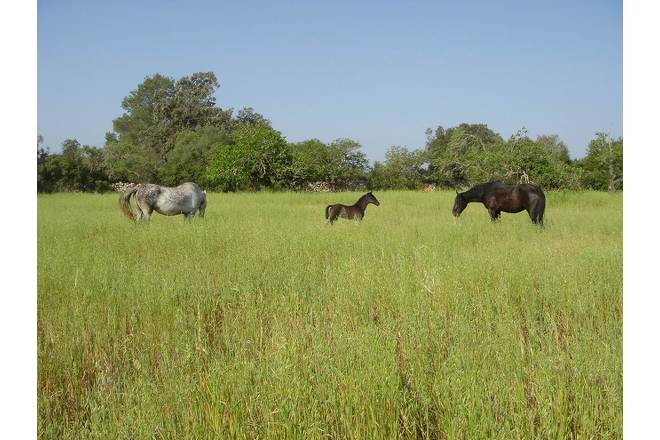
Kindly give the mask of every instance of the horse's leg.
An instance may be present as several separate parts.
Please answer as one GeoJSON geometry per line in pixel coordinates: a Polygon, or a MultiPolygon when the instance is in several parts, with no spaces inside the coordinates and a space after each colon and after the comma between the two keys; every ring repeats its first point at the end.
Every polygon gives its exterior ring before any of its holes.
{"type": "Polygon", "coordinates": [[[206,200],[204,200],[200,205],[198,209],[199,213],[200,218],[204,218],[206,206],[206,200]]]}
{"type": "Polygon", "coordinates": [[[195,210],[193,210],[185,214],[184,215],[184,219],[188,221],[190,223],[195,214],[195,210]]]}
{"type": "Polygon", "coordinates": [[[495,209],[490,208],[488,209],[491,219],[491,220],[493,223],[497,221],[500,215],[500,211],[495,209]]]}
{"type": "Polygon", "coordinates": [[[334,222],[335,222],[338,216],[338,211],[334,206],[330,208],[328,220],[331,226],[334,222]]]}

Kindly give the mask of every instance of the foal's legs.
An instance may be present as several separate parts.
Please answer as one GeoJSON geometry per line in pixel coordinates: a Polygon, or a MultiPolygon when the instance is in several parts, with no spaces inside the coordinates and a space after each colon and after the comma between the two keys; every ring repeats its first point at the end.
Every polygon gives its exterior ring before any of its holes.
{"type": "Polygon", "coordinates": [[[337,220],[338,216],[338,211],[340,210],[336,209],[333,205],[333,207],[331,207],[328,214],[328,221],[331,225],[337,220]]]}
{"type": "Polygon", "coordinates": [[[184,220],[186,220],[189,222],[191,222],[195,214],[195,210],[193,210],[185,214],[184,215],[184,220]]]}

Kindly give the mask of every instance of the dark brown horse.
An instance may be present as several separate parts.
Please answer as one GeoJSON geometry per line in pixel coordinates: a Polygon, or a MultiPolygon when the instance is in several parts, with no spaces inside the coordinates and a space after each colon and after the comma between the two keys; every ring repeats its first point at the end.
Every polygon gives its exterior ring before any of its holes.
{"type": "Polygon", "coordinates": [[[457,218],[466,207],[468,203],[477,202],[483,203],[490,215],[493,222],[499,219],[501,212],[516,213],[526,210],[534,224],[543,225],[543,218],[545,207],[545,196],[541,188],[534,185],[527,184],[515,185],[507,185],[500,182],[490,182],[475,186],[467,191],[456,195],[454,206],[452,211],[454,216],[457,218]]]}
{"type": "Polygon", "coordinates": [[[373,194],[370,192],[361,197],[356,203],[350,206],[339,204],[328,205],[325,210],[325,216],[331,224],[338,218],[354,219],[361,220],[364,216],[365,211],[368,204],[371,203],[379,207],[379,202],[373,194]]]}

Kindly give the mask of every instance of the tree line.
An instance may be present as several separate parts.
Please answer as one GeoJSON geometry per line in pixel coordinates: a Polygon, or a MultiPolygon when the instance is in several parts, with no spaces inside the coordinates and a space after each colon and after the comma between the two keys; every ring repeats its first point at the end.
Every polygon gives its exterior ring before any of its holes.
{"type": "Polygon", "coordinates": [[[483,124],[463,123],[455,127],[428,129],[426,145],[413,151],[401,146],[390,146],[383,160],[370,165],[358,142],[343,137],[327,144],[317,139],[290,143],[265,117],[249,107],[237,111],[219,108],[214,96],[219,84],[214,72],[199,72],[176,80],[159,74],[149,76],[122,100],[123,114],[115,119],[102,147],[82,145],[74,138],[63,141],[61,153],[53,154],[45,146],[41,135],[37,141],[37,187],[39,192],[76,191],[107,192],[113,182],[149,182],[172,186],[192,180],[206,189],[218,191],[305,190],[319,183],[332,190],[367,188],[376,189],[417,189],[424,185],[452,188],[469,186],[479,182],[498,180],[510,183],[531,182],[548,189],[589,189],[615,191],[623,188],[623,140],[598,131],[588,145],[584,159],[572,159],[565,144],[555,135],[544,135],[531,139],[524,128],[506,139],[483,124]]]}

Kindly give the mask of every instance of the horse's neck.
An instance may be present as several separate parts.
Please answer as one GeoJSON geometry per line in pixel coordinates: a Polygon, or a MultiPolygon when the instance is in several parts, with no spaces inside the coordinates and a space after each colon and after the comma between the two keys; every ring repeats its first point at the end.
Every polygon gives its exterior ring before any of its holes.
{"type": "Polygon", "coordinates": [[[366,199],[362,198],[358,200],[353,206],[358,208],[362,211],[365,211],[367,206],[369,203],[366,199]]]}
{"type": "Polygon", "coordinates": [[[483,191],[474,188],[469,190],[462,194],[462,196],[468,203],[477,202],[481,202],[483,198],[483,191]]]}

